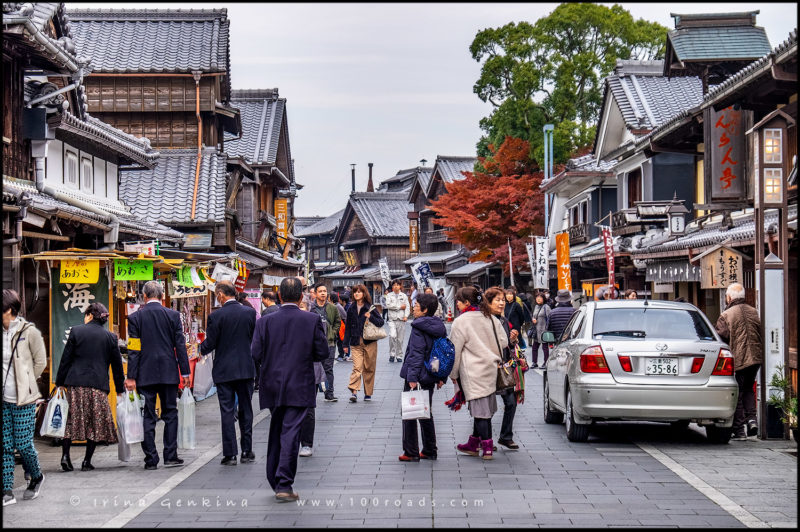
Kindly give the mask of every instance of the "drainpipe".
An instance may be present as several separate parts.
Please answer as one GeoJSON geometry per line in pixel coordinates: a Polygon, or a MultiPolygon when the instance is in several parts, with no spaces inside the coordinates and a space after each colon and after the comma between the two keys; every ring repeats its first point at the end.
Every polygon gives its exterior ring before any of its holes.
{"type": "Polygon", "coordinates": [[[35,181],[37,190],[50,196],[58,200],[73,206],[99,215],[105,218],[104,223],[108,224],[109,229],[104,232],[104,244],[111,244],[111,248],[113,249],[118,240],[120,223],[117,216],[109,212],[103,210],[87,202],[68,196],[44,183],[45,169],[45,158],[43,155],[37,156],[35,147],[34,149],[35,173],[35,181]]]}
{"type": "MultiPolygon", "coordinates": [[[[3,245],[6,246],[15,245],[21,242],[23,238],[22,235],[23,220],[27,213],[27,207],[30,201],[27,197],[27,193],[23,191],[18,198],[19,205],[15,216],[15,237],[13,238],[3,240],[3,245]]],[[[5,210],[11,206],[5,206],[4,209],[5,210]]],[[[13,260],[18,260],[16,256],[13,260]]]]}
{"type": "Polygon", "coordinates": [[[199,178],[202,160],[202,121],[200,113],[200,88],[199,84],[202,75],[202,71],[191,71],[196,84],[196,115],[198,126],[198,147],[196,169],[193,193],[190,219],[194,222],[196,211],[196,204],[199,182],[199,178]]]}

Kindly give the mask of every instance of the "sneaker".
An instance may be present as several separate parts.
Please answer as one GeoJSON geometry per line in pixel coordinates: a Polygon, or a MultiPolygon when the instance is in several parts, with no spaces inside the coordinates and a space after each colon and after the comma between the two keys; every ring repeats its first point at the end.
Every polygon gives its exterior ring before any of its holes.
{"type": "Polygon", "coordinates": [[[313,452],[312,447],[306,446],[302,446],[299,453],[299,456],[304,457],[308,457],[312,456],[313,452]]]}
{"type": "Polygon", "coordinates": [[[537,363],[535,363],[535,362],[531,364],[530,367],[534,369],[539,367],[537,363]]]}
{"type": "Polygon", "coordinates": [[[165,460],[164,463],[164,467],[168,468],[171,467],[178,467],[184,465],[184,460],[179,458],[178,458],[174,460],[165,460]]]}
{"type": "Polygon", "coordinates": [[[23,495],[23,500],[31,500],[37,498],[40,492],[44,479],[44,475],[43,473],[37,478],[31,480],[28,486],[23,495]]]}
{"type": "Polygon", "coordinates": [[[747,436],[756,436],[758,432],[758,425],[756,421],[754,420],[749,420],[746,425],[747,425],[747,436]]]}
{"type": "Polygon", "coordinates": [[[408,462],[418,462],[420,461],[420,457],[407,456],[405,453],[399,456],[399,461],[408,462]]]}
{"type": "Polygon", "coordinates": [[[338,400],[338,398],[334,396],[328,396],[330,397],[325,397],[324,401],[327,402],[337,402],[338,400]]]}
{"type": "Polygon", "coordinates": [[[4,490],[3,495],[3,507],[14,504],[17,502],[12,490],[4,490]]]}
{"type": "Polygon", "coordinates": [[[403,360],[403,358],[401,357],[396,357],[396,361],[398,362],[402,362],[403,360]]]}
{"type": "Polygon", "coordinates": [[[746,441],[747,439],[747,433],[745,427],[740,427],[739,429],[735,430],[734,431],[731,440],[738,441],[746,441]]]}
{"type": "Polygon", "coordinates": [[[353,392],[350,398],[350,402],[353,403],[357,402],[357,395],[354,393],[353,392]]]}
{"type": "Polygon", "coordinates": [[[389,360],[389,362],[392,363],[396,362],[395,361],[395,357],[391,357],[390,355],[389,360]]]}
{"type": "Polygon", "coordinates": [[[365,395],[364,397],[364,401],[371,401],[371,396],[369,395],[365,395]]]}

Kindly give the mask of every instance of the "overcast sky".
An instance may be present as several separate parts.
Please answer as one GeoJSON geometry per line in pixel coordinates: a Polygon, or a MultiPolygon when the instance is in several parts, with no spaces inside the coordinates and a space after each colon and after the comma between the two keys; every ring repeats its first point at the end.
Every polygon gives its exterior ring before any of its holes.
{"type": "MultiPolygon", "coordinates": [[[[279,88],[280,96],[287,98],[289,133],[297,180],[306,187],[299,192],[294,214],[301,216],[326,216],[344,207],[351,187],[350,163],[356,163],[356,189],[366,189],[368,162],[373,162],[375,184],[394,175],[398,170],[417,166],[424,157],[432,167],[437,155],[475,156],[475,145],[481,133],[477,122],[491,112],[491,106],[480,101],[471,90],[480,73],[480,64],[472,59],[468,49],[477,31],[523,20],[531,22],[550,13],[558,3],[378,4],[353,4],[115,3],[99,4],[67,3],[67,7],[96,8],[227,8],[231,27],[232,88],[279,88]]],[[[796,3],[621,3],[635,16],[675,27],[670,14],[761,10],[756,23],[765,28],[772,47],[785,40],[797,24],[796,3]]]]}

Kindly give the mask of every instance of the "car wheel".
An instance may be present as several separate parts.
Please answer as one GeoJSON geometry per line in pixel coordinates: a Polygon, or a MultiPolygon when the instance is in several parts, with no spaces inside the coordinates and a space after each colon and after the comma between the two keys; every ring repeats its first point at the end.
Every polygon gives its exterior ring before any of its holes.
{"type": "Polygon", "coordinates": [[[589,430],[589,425],[580,425],[574,422],[574,417],[571,390],[567,389],[566,404],[566,413],[565,417],[566,423],[566,430],[568,439],[573,442],[585,442],[588,440],[589,430]]]}
{"type": "Polygon", "coordinates": [[[732,427],[718,427],[710,424],[706,429],[707,440],[711,443],[716,444],[727,444],[730,440],[732,436],[732,427]]]}
{"type": "Polygon", "coordinates": [[[678,420],[676,421],[670,423],[670,424],[672,428],[679,431],[684,430],[688,428],[690,424],[690,420],[678,420]]]}
{"type": "Polygon", "coordinates": [[[564,420],[564,416],[561,412],[556,412],[551,409],[549,397],[549,385],[547,380],[545,377],[544,382],[543,402],[544,420],[546,424],[561,424],[564,420]]]}

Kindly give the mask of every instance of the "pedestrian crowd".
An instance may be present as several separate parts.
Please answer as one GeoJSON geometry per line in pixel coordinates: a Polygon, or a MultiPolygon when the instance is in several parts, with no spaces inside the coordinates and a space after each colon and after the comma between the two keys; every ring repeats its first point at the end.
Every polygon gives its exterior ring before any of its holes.
{"type": "MultiPolygon", "coordinates": [[[[404,394],[420,394],[428,409],[424,416],[403,416],[401,462],[436,460],[439,453],[433,416],[430,411],[434,393],[450,378],[456,394],[444,404],[456,412],[464,403],[473,420],[472,431],[456,449],[463,454],[491,460],[498,445],[511,450],[519,449],[513,430],[516,406],[524,400],[524,373],[528,368],[525,338],[531,346],[531,367],[538,368],[540,348],[545,366],[550,355],[544,332],[560,337],[575,311],[570,290],[559,290],[554,299],[547,290],[538,291],[532,298],[513,289],[461,287],[454,296],[457,315],[448,338],[445,320],[449,313],[443,289],[436,293],[429,287],[406,295],[396,279],[374,305],[368,287],[358,284],[346,293],[329,292],[324,284],[308,286],[304,277],[283,279],[278,292],[263,291],[261,317],[229,282],[216,282],[215,295],[219,307],[208,316],[205,338],[198,348],[202,356],[213,353],[213,381],[219,397],[223,466],[254,462],[252,394],[258,389],[260,408],[271,412],[265,474],[278,502],[299,499],[293,488],[299,457],[313,456],[317,396],[321,392],[326,403],[339,401],[334,392],[334,362],[353,363],[347,387],[351,403],[357,403],[363,385],[363,402],[373,399],[379,339],[389,336],[389,363],[399,362],[404,394]],[[498,395],[504,407],[496,443],[491,422],[498,409],[498,395]],[[410,317],[410,336],[404,350],[403,343],[410,317]]],[[[105,328],[109,313],[103,304],[93,303],[86,308],[84,325],[71,327],[55,379],[57,390],[64,389],[68,407],[62,444],[61,468],[66,472],[74,471],[69,451],[73,441],[87,441],[81,471],[93,471],[92,457],[98,443],[115,444],[118,438],[108,398],[112,379],[120,401],[133,389],[143,398],[143,449],[145,470],[156,470],[163,455],[163,467],[179,467],[185,462],[178,456],[178,393],[189,386],[190,371],[180,313],[162,305],[163,285],[153,280],[143,286],[145,304],[128,318],[128,364],[125,376],[117,336],[105,328]],[[157,400],[164,425],[162,457],[158,453],[155,438],[157,400]]],[[[41,332],[19,315],[22,302],[14,290],[3,290],[3,505],[17,503],[13,493],[15,450],[19,452],[26,478],[30,480],[23,499],[38,497],[44,478],[33,443],[36,401],[41,398],[36,381],[48,361],[41,332]]],[[[757,312],[745,303],[742,285],[728,287],[727,308],[717,321],[717,333],[731,345],[740,392],[733,435],[743,438],[757,430],[752,389],[763,347],[757,312]]],[[[636,300],[638,293],[629,289],[623,297],[636,300]]]]}

